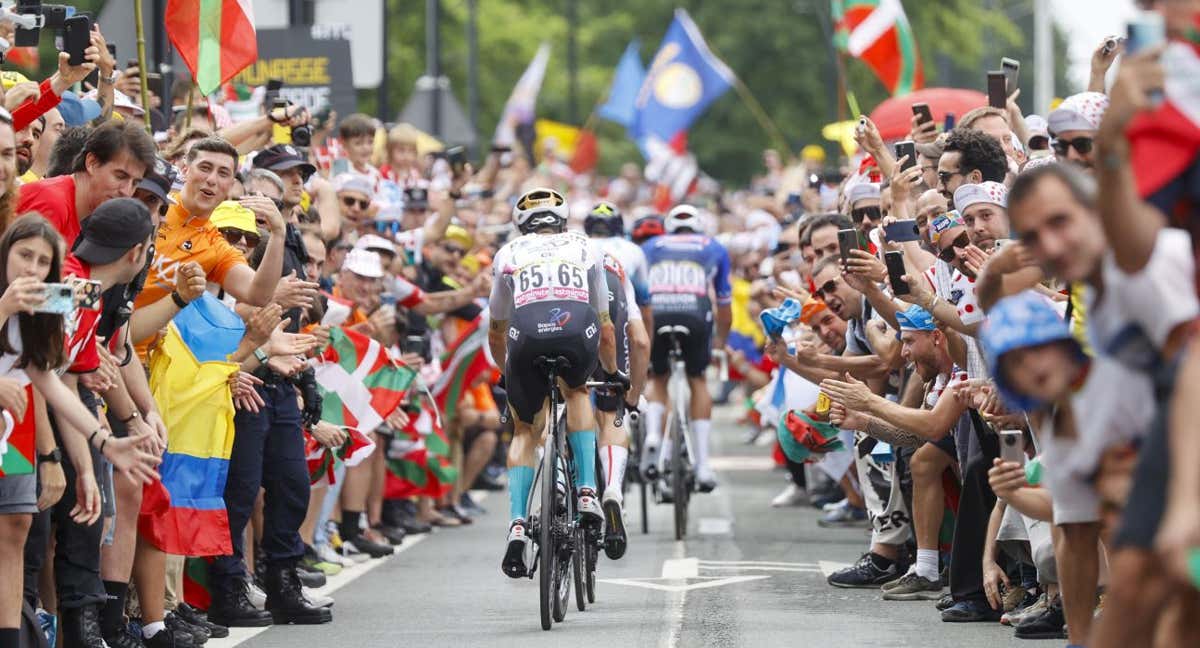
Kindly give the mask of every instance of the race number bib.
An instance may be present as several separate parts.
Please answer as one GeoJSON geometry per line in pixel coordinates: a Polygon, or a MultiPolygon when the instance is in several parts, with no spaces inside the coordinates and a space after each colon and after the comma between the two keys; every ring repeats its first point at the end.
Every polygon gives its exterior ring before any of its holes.
{"type": "Polygon", "coordinates": [[[557,259],[523,265],[513,273],[513,290],[515,307],[519,308],[528,304],[545,301],[574,301],[588,303],[590,294],[587,282],[587,270],[583,266],[557,259]]]}

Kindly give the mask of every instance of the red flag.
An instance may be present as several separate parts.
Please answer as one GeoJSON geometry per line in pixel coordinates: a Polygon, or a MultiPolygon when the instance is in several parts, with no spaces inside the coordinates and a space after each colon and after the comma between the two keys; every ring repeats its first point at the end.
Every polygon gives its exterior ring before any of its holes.
{"type": "Polygon", "coordinates": [[[258,56],[251,0],[168,0],[165,22],[168,37],[192,74],[202,94],[209,95],[225,82],[256,61],[258,56]]]}
{"type": "Polygon", "coordinates": [[[591,171],[595,167],[598,160],[598,149],[596,137],[592,131],[584,129],[580,133],[575,145],[575,151],[570,163],[571,169],[577,173],[585,173],[591,171]]]}

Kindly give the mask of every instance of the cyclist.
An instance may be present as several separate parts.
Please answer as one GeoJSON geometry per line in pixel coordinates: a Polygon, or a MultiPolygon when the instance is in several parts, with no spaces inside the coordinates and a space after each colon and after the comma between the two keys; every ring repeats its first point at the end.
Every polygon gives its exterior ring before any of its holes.
{"type": "Polygon", "coordinates": [[[505,244],[497,253],[493,265],[495,274],[490,302],[489,346],[498,365],[504,366],[509,409],[514,418],[514,432],[508,455],[511,520],[502,570],[509,576],[517,579],[528,574],[524,558],[529,541],[527,534],[528,499],[535,476],[536,449],[545,426],[544,409],[551,387],[545,375],[534,366],[538,357],[565,357],[570,364],[559,372],[559,383],[567,408],[567,439],[576,464],[576,484],[579,494],[578,508],[586,524],[600,524],[604,518],[596,498],[596,440],[595,421],[586,384],[599,359],[607,379],[624,381],[617,371],[614,330],[609,311],[602,253],[581,234],[565,231],[568,209],[563,196],[554,190],[538,188],[523,194],[514,206],[513,219],[522,236],[505,244]]]}
{"type": "MultiPolygon", "coordinates": [[[[618,369],[631,377],[632,386],[625,396],[627,410],[635,410],[645,382],[650,346],[640,307],[648,306],[649,294],[646,284],[646,262],[641,248],[622,238],[623,222],[619,209],[607,202],[599,202],[589,213],[584,222],[585,233],[603,249],[608,290],[609,309],[615,330],[618,369]]],[[[627,541],[622,512],[623,497],[621,489],[628,457],[629,440],[626,426],[620,425],[615,413],[619,404],[614,397],[597,394],[595,400],[599,433],[601,467],[606,480],[602,506],[608,531],[605,536],[605,551],[610,559],[619,559],[624,553],[627,541]]]]}
{"type": "MultiPolygon", "coordinates": [[[[698,211],[691,205],[678,205],[669,212],[664,224],[666,234],[654,238],[643,245],[649,267],[649,283],[655,330],[665,326],[683,326],[692,332],[681,341],[685,359],[687,379],[691,396],[690,414],[695,448],[689,448],[697,468],[697,482],[701,492],[710,492],[716,485],[715,476],[708,464],[708,450],[711,421],[712,398],[707,389],[704,373],[710,362],[713,348],[723,349],[731,323],[730,259],[724,247],[703,233],[698,211]],[[716,334],[713,338],[713,296],[716,302],[716,334]]],[[[653,340],[645,422],[646,438],[642,466],[644,472],[653,471],[671,452],[669,439],[663,440],[663,421],[666,408],[670,337],[656,334],[653,340]]],[[[667,481],[659,486],[665,501],[671,499],[667,481]]]]}

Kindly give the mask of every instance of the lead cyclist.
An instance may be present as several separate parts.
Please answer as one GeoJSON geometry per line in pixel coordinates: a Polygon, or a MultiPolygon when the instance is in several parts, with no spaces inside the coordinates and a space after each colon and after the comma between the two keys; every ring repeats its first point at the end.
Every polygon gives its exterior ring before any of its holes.
{"type": "MultiPolygon", "coordinates": [[[[501,571],[515,579],[529,574],[525,561],[528,545],[528,499],[535,478],[536,450],[546,428],[546,406],[551,387],[544,372],[534,366],[538,356],[566,358],[570,366],[558,371],[558,385],[566,405],[567,440],[576,464],[575,484],[579,494],[578,509],[585,524],[600,525],[604,517],[596,495],[596,431],[594,414],[586,383],[600,361],[606,380],[628,384],[628,378],[618,372],[614,328],[609,311],[602,253],[580,233],[564,232],[569,211],[562,195],[552,189],[534,189],[521,196],[514,207],[513,219],[522,236],[502,246],[493,262],[494,279],[490,302],[489,347],[498,365],[504,367],[509,409],[514,418],[514,432],[507,456],[511,518],[501,571]]],[[[554,475],[542,477],[552,485],[554,475]]]]}

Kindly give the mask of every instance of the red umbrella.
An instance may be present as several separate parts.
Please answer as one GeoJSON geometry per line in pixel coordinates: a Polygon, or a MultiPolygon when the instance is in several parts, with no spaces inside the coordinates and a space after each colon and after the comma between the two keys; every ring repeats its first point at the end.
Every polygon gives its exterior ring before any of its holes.
{"type": "Polygon", "coordinates": [[[905,137],[911,131],[912,105],[916,103],[924,103],[928,104],[936,122],[942,122],[948,112],[958,117],[975,108],[987,105],[987,96],[979,91],[954,88],[926,88],[902,96],[889,98],[877,106],[869,116],[876,126],[884,140],[892,140],[905,137]]]}

